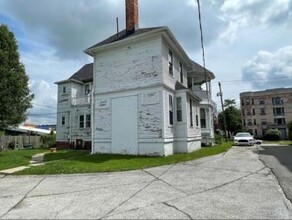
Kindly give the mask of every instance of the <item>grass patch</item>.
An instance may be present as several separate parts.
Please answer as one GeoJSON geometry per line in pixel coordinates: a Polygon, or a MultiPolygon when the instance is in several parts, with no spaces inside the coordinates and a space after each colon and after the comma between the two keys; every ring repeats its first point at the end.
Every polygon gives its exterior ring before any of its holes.
{"type": "Polygon", "coordinates": [[[0,152],[0,170],[3,170],[20,166],[28,166],[31,159],[32,156],[39,153],[47,152],[49,150],[45,149],[26,149],[24,150],[9,150],[0,152]]]}
{"type": "Polygon", "coordinates": [[[20,175],[33,174],[39,175],[46,174],[63,174],[84,173],[107,172],[121,171],[134,170],[165,165],[188,161],[225,152],[231,148],[233,142],[229,142],[215,147],[207,147],[191,153],[185,154],[177,154],[165,157],[136,156],[130,155],[97,154],[91,155],[87,152],[83,151],[61,151],[54,154],[45,154],[45,161],[51,161],[42,166],[32,167],[14,174],[20,175]]]}

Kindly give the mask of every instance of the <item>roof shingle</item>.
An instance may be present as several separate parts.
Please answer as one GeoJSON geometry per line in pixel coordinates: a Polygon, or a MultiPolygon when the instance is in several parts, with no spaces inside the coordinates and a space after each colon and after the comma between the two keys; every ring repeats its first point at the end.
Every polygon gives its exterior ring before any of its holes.
{"type": "Polygon", "coordinates": [[[73,79],[84,82],[88,82],[93,81],[93,63],[89,63],[89,64],[84,65],[82,68],[72,75],[69,79],[73,79]]]}

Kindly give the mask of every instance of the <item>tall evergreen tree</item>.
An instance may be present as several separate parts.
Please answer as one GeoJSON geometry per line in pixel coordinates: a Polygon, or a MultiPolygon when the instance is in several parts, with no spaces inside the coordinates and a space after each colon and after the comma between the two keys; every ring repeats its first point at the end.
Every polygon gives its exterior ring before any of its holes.
{"type": "Polygon", "coordinates": [[[26,120],[26,110],[31,107],[31,100],[33,99],[33,95],[30,91],[28,85],[28,81],[29,79],[25,72],[24,65],[20,61],[20,57],[18,51],[18,47],[13,33],[9,31],[8,26],[0,24],[0,29],[0,131],[10,126],[14,126],[26,120]]]}

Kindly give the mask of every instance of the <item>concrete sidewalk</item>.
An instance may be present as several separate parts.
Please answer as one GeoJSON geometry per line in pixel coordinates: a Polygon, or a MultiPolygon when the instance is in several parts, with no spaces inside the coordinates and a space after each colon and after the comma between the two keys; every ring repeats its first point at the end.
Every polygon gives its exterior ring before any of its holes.
{"type": "Polygon", "coordinates": [[[6,219],[129,219],[219,219],[292,219],[292,205],[285,197],[276,179],[268,168],[259,160],[256,147],[233,147],[230,151],[224,154],[178,164],[128,172],[69,175],[37,176],[0,176],[0,219],[6,219]]]}
{"type": "Polygon", "coordinates": [[[29,168],[31,166],[35,166],[44,165],[43,160],[45,153],[39,153],[41,154],[37,154],[33,156],[32,157],[32,158],[30,162],[30,165],[26,166],[21,166],[13,168],[2,170],[0,170],[0,175],[2,174],[6,175],[8,174],[12,174],[19,171],[29,168]]]}

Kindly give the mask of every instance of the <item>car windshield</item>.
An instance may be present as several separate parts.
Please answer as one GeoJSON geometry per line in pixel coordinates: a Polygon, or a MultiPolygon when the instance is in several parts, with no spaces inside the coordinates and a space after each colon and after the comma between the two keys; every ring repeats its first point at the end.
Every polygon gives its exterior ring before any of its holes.
{"type": "Polygon", "coordinates": [[[236,137],[251,137],[251,134],[247,133],[240,133],[236,134],[236,137]]]}

